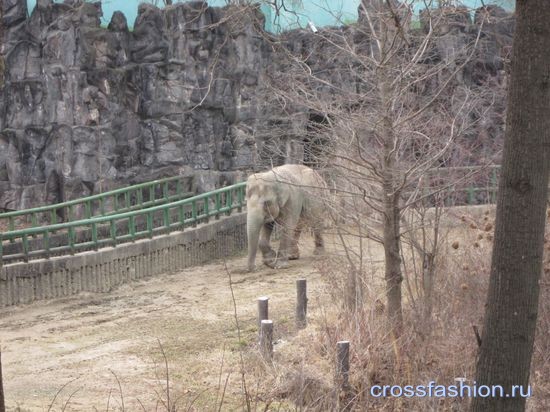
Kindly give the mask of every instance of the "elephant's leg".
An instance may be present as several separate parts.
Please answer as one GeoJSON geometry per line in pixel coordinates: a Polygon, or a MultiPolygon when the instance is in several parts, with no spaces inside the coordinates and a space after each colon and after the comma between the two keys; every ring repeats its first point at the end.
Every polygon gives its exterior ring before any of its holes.
{"type": "Polygon", "coordinates": [[[275,264],[276,258],[276,252],[271,248],[270,244],[270,240],[273,230],[275,222],[268,222],[263,225],[261,231],[260,235],[259,248],[262,254],[264,263],[269,266],[271,266],[267,263],[275,264]]]}
{"type": "Polygon", "coordinates": [[[290,260],[294,260],[299,259],[300,256],[298,244],[301,233],[302,232],[304,227],[304,223],[305,223],[303,219],[300,219],[294,231],[294,234],[290,248],[288,259],[290,260]]]}
{"type": "Polygon", "coordinates": [[[324,240],[321,233],[321,230],[317,228],[314,228],[315,247],[314,251],[314,255],[320,255],[320,254],[324,253],[324,240]]]}
{"type": "Polygon", "coordinates": [[[299,210],[298,212],[287,217],[282,224],[281,237],[280,241],[279,250],[277,254],[277,260],[275,266],[277,268],[284,268],[288,267],[289,250],[293,243],[294,239],[295,231],[298,223],[299,217],[299,210]]]}

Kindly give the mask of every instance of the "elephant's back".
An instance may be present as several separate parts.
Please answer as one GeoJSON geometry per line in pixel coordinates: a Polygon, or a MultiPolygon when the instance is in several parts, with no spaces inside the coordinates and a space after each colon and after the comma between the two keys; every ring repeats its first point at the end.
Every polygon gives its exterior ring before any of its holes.
{"type": "Polygon", "coordinates": [[[297,185],[321,187],[326,187],[326,184],[324,180],[317,171],[305,165],[293,164],[286,164],[288,165],[277,166],[271,170],[274,179],[281,181],[285,181],[297,185]]]}
{"type": "Polygon", "coordinates": [[[256,173],[249,176],[247,182],[247,195],[251,195],[257,191],[261,191],[267,182],[273,183],[274,182],[291,185],[294,188],[300,188],[301,191],[310,191],[312,190],[316,192],[327,187],[325,181],[318,172],[304,165],[291,164],[278,166],[266,172],[256,173]]]}

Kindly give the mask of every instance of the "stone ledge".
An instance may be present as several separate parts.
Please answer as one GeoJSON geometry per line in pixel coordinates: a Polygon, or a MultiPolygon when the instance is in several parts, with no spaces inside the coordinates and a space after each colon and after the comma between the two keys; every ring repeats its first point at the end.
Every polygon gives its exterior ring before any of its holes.
{"type": "Polygon", "coordinates": [[[30,303],[34,301],[74,295],[83,291],[94,292],[107,292],[122,284],[143,278],[176,271],[239,252],[246,248],[246,213],[238,213],[195,228],[117,246],[104,248],[97,251],[89,251],[67,256],[36,260],[28,263],[16,263],[4,266],[0,272],[0,307],[30,303]]]}

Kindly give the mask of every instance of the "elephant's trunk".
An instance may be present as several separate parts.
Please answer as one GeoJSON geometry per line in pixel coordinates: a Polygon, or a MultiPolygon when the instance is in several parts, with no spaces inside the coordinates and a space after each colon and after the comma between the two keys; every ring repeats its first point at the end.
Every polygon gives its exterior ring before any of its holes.
{"type": "Polygon", "coordinates": [[[263,213],[255,213],[254,209],[249,209],[247,216],[247,227],[248,249],[248,271],[254,271],[255,267],[255,261],[258,248],[260,233],[263,223],[263,213]]]}

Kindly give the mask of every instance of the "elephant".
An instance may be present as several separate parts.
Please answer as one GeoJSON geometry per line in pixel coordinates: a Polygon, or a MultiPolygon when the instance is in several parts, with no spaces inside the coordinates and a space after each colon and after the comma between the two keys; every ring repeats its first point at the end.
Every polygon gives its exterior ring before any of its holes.
{"type": "Polygon", "coordinates": [[[326,184],[322,177],[314,170],[302,165],[291,164],[276,167],[266,172],[253,174],[248,178],[246,188],[247,213],[248,261],[248,271],[254,271],[258,247],[263,255],[263,263],[267,266],[273,268],[283,268],[288,267],[288,260],[299,259],[298,240],[304,227],[309,226],[313,229],[315,240],[315,254],[321,254],[324,249],[324,242],[321,234],[324,222],[323,217],[322,191],[326,188],[326,184]],[[280,225],[281,233],[279,249],[277,253],[270,247],[270,238],[275,224],[280,225]]]}

